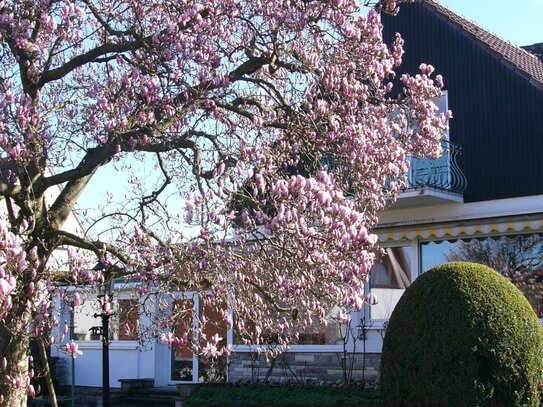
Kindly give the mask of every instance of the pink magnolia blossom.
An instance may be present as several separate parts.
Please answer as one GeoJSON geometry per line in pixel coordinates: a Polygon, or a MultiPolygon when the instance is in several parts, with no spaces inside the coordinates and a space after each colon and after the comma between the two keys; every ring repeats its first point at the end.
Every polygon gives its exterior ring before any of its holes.
{"type": "Polygon", "coordinates": [[[75,292],[72,299],[73,303],[73,307],[76,307],[81,305],[81,297],[79,293],[77,292],[75,292]]]}
{"type": "Polygon", "coordinates": [[[219,355],[219,352],[217,346],[210,342],[208,342],[204,347],[201,352],[201,356],[205,358],[206,359],[211,359],[219,355]]]}
{"type": "MultiPolygon", "coordinates": [[[[52,297],[59,279],[81,286],[120,276],[137,283],[138,299],[161,298],[156,307],[143,307],[151,324],[141,333],[210,357],[226,352],[208,326],[234,327],[246,343],[260,345],[275,334],[280,350],[312,323],[325,320],[325,310],[341,308],[341,322],[351,309],[359,309],[374,256],[376,213],[401,189],[409,155],[437,156],[450,113],[438,114],[433,100],[440,95],[444,81],[429,64],[420,66],[420,73],[400,77],[402,89],[393,90],[393,78],[403,56],[403,40],[399,34],[391,45],[383,42],[380,12],[396,13],[402,1],[376,1],[377,9],[364,14],[356,1],[200,1],[161,2],[144,0],[113,8],[107,1],[73,2],[33,2],[0,0],[0,41],[5,44],[0,63],[0,154],[13,169],[10,180],[0,180],[0,203],[12,206],[0,223],[0,324],[19,339],[44,334],[49,344],[60,339],[50,334],[55,324],[52,297]],[[124,186],[102,178],[108,193],[81,217],[87,224],[75,234],[63,228],[88,184],[107,173],[107,167],[127,174],[124,186]],[[200,306],[215,311],[216,321],[204,314],[196,317],[189,299],[178,301],[172,292],[201,292],[200,306]],[[55,250],[67,247],[67,264],[56,264],[55,250]],[[102,270],[92,269],[98,259],[107,266],[102,270]]],[[[29,387],[20,375],[29,361],[8,361],[6,373],[12,380],[1,384],[29,387]]],[[[26,354],[27,339],[0,343],[0,354],[26,354]],[[10,349],[18,343],[26,349],[10,349]]],[[[104,298],[101,311],[111,316],[111,303],[104,298]]],[[[75,356],[78,348],[65,350],[75,356]]]]}
{"type": "Polygon", "coordinates": [[[71,341],[65,345],[65,349],[64,349],[66,354],[69,355],[74,358],[77,358],[78,355],[82,355],[84,353],[78,349],[78,344],[72,340],[73,341],[71,341]]]}
{"type": "Polygon", "coordinates": [[[167,333],[161,333],[160,337],[160,341],[164,344],[171,346],[174,342],[175,339],[173,333],[169,332],[167,333]]]}

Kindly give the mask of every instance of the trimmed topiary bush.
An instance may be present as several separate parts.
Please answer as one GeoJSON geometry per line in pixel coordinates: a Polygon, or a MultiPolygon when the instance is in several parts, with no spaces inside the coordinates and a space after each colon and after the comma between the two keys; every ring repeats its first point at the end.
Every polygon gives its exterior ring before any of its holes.
{"type": "Polygon", "coordinates": [[[383,346],[381,380],[381,393],[386,406],[539,406],[539,387],[543,382],[543,329],[530,304],[517,288],[494,270],[480,264],[457,262],[436,267],[422,274],[406,291],[398,303],[390,319],[383,346]]]}

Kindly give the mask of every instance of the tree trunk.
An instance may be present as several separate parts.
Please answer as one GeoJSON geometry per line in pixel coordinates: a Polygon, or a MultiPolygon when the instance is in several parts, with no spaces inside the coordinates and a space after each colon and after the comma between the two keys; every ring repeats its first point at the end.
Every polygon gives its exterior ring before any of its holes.
{"type": "MultiPolygon", "coordinates": [[[[6,357],[7,365],[5,370],[0,370],[0,393],[1,397],[0,406],[5,407],[27,407],[27,397],[29,361],[30,350],[28,336],[18,328],[21,321],[17,317],[17,323],[7,325],[0,322],[0,360],[6,357]],[[6,380],[9,375],[10,381],[6,380]]],[[[26,316],[21,316],[22,320],[26,316]]]]}

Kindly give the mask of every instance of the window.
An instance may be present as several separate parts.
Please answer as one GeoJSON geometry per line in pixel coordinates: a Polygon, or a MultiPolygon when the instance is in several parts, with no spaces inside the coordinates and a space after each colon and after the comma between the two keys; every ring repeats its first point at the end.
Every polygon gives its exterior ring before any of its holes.
{"type": "Polygon", "coordinates": [[[343,326],[337,321],[336,316],[339,309],[338,307],[333,307],[326,317],[327,323],[326,327],[325,325],[315,321],[313,325],[300,334],[298,340],[291,343],[293,345],[334,345],[340,343],[342,330],[343,326]]]}
{"type": "MultiPolygon", "coordinates": [[[[114,314],[110,317],[109,324],[109,340],[137,340],[138,334],[139,304],[137,299],[130,299],[123,298],[114,301],[113,308],[114,314]]],[[[101,335],[94,335],[90,332],[92,327],[101,327],[102,323],[100,317],[95,315],[101,315],[101,309],[96,298],[90,296],[80,305],[75,307],[73,314],[73,340],[99,340],[101,335]]]]}
{"type": "Polygon", "coordinates": [[[139,302],[134,299],[121,299],[116,302],[115,314],[110,321],[110,324],[112,321],[111,336],[116,340],[137,340],[138,334],[139,306],[139,302]]]}
{"type": "MultiPolygon", "coordinates": [[[[446,113],[449,109],[448,102],[448,91],[444,90],[441,95],[435,102],[438,108],[437,112],[438,116],[440,114],[446,113]]],[[[449,140],[449,132],[448,127],[445,134],[445,139],[449,140]]]]}
{"type": "MultiPolygon", "coordinates": [[[[194,355],[190,347],[186,346],[172,349],[172,366],[171,379],[173,380],[186,381],[193,381],[193,363],[194,355]]],[[[187,327],[194,326],[193,316],[195,304],[193,299],[184,298],[182,299],[177,299],[173,305],[173,313],[179,316],[178,324],[173,329],[174,334],[178,337],[182,337],[187,327]]],[[[192,337],[192,332],[189,333],[192,337]]]]}
{"type": "MultiPolygon", "coordinates": [[[[325,317],[326,321],[326,325],[321,323],[314,317],[313,324],[298,334],[298,340],[291,339],[288,345],[335,345],[341,343],[343,325],[337,321],[336,316],[340,308],[336,306],[329,311],[325,317]]],[[[265,344],[276,344],[279,342],[278,333],[274,332],[262,333],[261,338],[265,344]]],[[[239,345],[246,344],[245,340],[250,339],[249,336],[241,336],[234,325],[234,344],[239,345]]],[[[254,324],[245,322],[246,329],[250,331],[254,329],[254,324]]]]}
{"type": "Polygon", "coordinates": [[[377,303],[370,308],[370,315],[371,319],[388,319],[400,298],[405,290],[411,283],[413,273],[411,269],[412,250],[410,246],[403,246],[399,247],[390,247],[385,249],[385,254],[379,261],[374,264],[370,273],[370,291],[377,303]]]}
{"type": "Polygon", "coordinates": [[[421,253],[422,271],[426,271],[436,265],[451,261],[468,261],[486,265],[496,270],[506,277],[521,290],[531,304],[539,318],[543,318],[543,234],[525,234],[521,235],[489,237],[465,240],[430,242],[421,244],[421,253]]]}
{"type": "MultiPolygon", "coordinates": [[[[212,337],[216,334],[223,339],[216,345],[219,350],[226,346],[227,331],[227,327],[221,316],[221,310],[227,306],[224,303],[218,307],[214,304],[200,301],[199,314],[200,320],[205,319],[206,323],[203,327],[203,333],[208,339],[212,337]]],[[[210,361],[199,357],[199,381],[210,382],[226,382],[227,357],[223,355],[210,361]]]]}
{"type": "Polygon", "coordinates": [[[95,298],[89,297],[80,305],[73,308],[75,308],[72,315],[74,330],[73,339],[78,341],[87,340],[100,340],[99,336],[91,335],[90,329],[95,326],[101,326],[101,321],[99,317],[94,317],[95,314],[100,314],[101,310],[97,300],[95,298]]]}

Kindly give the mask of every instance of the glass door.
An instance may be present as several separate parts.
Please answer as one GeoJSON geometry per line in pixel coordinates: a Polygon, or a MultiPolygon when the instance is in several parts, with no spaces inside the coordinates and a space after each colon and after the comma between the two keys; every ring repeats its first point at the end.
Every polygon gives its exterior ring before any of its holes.
{"type": "MultiPolygon", "coordinates": [[[[221,316],[220,310],[224,307],[219,307],[212,301],[207,301],[208,297],[202,298],[195,294],[183,294],[173,302],[173,313],[178,316],[174,331],[175,337],[182,337],[185,333],[194,338],[194,333],[202,326],[202,346],[205,346],[206,341],[217,335],[222,339],[216,344],[219,351],[226,345],[227,327],[221,316]],[[193,327],[193,332],[186,332],[187,327],[193,327]]],[[[226,382],[226,372],[227,360],[226,356],[221,356],[212,360],[200,357],[193,353],[190,345],[179,348],[171,348],[171,359],[170,382],[174,383],[181,382],[226,382]]]]}
{"type": "MultiPolygon", "coordinates": [[[[218,307],[212,302],[208,302],[203,299],[199,304],[199,315],[201,321],[206,321],[203,327],[202,332],[209,341],[214,335],[218,335],[221,339],[216,346],[219,351],[227,344],[227,327],[222,318],[220,311],[224,307],[218,307]]],[[[226,356],[223,355],[211,360],[200,357],[198,363],[199,380],[205,382],[226,382],[227,360],[226,356]]]]}
{"type": "MultiPolygon", "coordinates": [[[[170,381],[175,382],[198,382],[198,357],[194,354],[189,346],[185,346],[180,348],[171,347],[171,368],[170,381]]],[[[197,329],[198,320],[193,317],[197,315],[198,303],[198,299],[197,295],[184,295],[173,302],[173,311],[174,315],[179,315],[178,322],[173,329],[175,337],[182,337],[186,332],[187,327],[193,327],[197,329]]],[[[188,334],[192,335],[192,331],[188,334]]]]}

